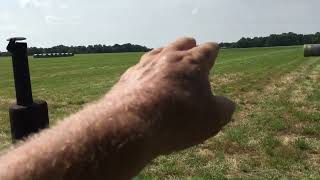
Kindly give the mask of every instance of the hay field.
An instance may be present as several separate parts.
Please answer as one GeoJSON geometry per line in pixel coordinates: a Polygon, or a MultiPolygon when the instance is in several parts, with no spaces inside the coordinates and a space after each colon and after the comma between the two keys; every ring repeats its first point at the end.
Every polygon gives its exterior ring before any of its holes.
{"type": "MultiPolygon", "coordinates": [[[[215,94],[228,96],[237,103],[237,111],[234,117],[235,121],[230,124],[216,137],[199,146],[168,156],[160,157],[152,162],[140,175],[140,179],[241,179],[320,178],[320,57],[310,58],[303,58],[302,47],[293,47],[258,48],[246,49],[222,49],[210,78],[213,90],[215,94]]],[[[47,100],[49,104],[51,125],[71,113],[80,109],[84,104],[100,97],[112,86],[126,69],[137,62],[142,53],[122,53],[120,54],[101,54],[79,55],[63,58],[37,59],[30,58],[30,64],[34,97],[47,100]]],[[[10,144],[10,134],[8,114],[8,105],[14,102],[14,92],[11,63],[9,58],[0,57],[0,149],[6,149],[10,144]]]]}

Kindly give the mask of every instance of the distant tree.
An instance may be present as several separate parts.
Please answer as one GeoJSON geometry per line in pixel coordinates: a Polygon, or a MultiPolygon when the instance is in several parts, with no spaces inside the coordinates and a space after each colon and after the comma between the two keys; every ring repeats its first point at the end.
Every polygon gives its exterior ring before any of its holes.
{"type": "Polygon", "coordinates": [[[258,47],[262,47],[283,46],[299,45],[306,44],[315,44],[320,43],[320,32],[318,32],[314,34],[310,34],[306,35],[293,33],[294,32],[288,32],[290,33],[274,34],[269,35],[271,36],[265,37],[261,37],[247,38],[243,37],[238,41],[234,43],[220,43],[221,48],[222,47],[229,48],[241,48],[258,47]]]}
{"type": "Polygon", "coordinates": [[[145,52],[150,50],[150,49],[144,46],[131,44],[132,43],[127,43],[122,45],[116,44],[112,46],[100,45],[102,44],[83,46],[68,46],[60,45],[49,48],[42,48],[32,47],[28,48],[28,54],[31,55],[35,54],[52,53],[73,53],[77,54],[96,53],[105,53],[126,52],[145,52]]]}

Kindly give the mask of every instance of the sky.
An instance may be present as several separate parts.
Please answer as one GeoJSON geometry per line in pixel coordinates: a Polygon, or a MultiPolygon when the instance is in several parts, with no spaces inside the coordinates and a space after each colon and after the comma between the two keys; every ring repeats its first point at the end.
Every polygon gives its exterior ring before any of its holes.
{"type": "Polygon", "coordinates": [[[27,38],[28,46],[49,47],[62,44],[67,45],[78,45],[101,44],[111,45],[115,44],[132,43],[143,45],[153,48],[162,46],[179,37],[184,36],[195,37],[199,43],[210,41],[221,42],[229,42],[236,41],[242,37],[266,36],[274,33],[293,32],[306,34],[320,31],[320,0],[314,0],[0,0],[0,51],[4,51],[7,44],[6,38],[16,36],[23,36],[27,38]]]}

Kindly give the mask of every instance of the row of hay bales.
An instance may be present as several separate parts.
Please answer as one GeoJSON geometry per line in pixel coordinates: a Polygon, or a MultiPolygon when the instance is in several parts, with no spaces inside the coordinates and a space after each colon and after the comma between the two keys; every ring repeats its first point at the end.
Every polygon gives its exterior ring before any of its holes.
{"type": "Polygon", "coordinates": [[[320,44],[307,44],[305,45],[304,46],[304,56],[307,57],[316,56],[320,56],[320,44]]]}
{"type": "Polygon", "coordinates": [[[74,56],[74,53],[47,53],[45,54],[34,54],[33,57],[36,58],[43,58],[58,57],[69,57],[74,56]]]}

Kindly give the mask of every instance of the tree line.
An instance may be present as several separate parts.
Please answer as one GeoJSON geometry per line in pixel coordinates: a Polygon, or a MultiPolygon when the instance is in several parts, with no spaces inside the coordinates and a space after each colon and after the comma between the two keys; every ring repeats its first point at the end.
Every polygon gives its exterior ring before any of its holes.
{"type": "MultiPolygon", "coordinates": [[[[302,34],[298,34],[291,32],[287,33],[277,34],[272,34],[266,37],[242,38],[239,41],[230,43],[225,42],[219,43],[220,47],[227,48],[241,48],[262,47],[283,46],[287,46],[309,44],[320,44],[320,32],[313,34],[308,34],[306,35],[302,34]]],[[[121,45],[117,44],[110,46],[98,44],[99,45],[79,46],[68,46],[60,45],[49,48],[42,48],[32,47],[28,48],[28,55],[38,54],[55,53],[72,53],[77,54],[100,53],[109,53],[132,52],[146,52],[152,49],[144,46],[128,43],[121,45]]],[[[0,54],[5,56],[10,54],[7,52],[0,53],[0,54]]]]}
{"type": "Polygon", "coordinates": [[[241,48],[262,47],[283,46],[301,45],[306,44],[320,44],[320,32],[318,32],[314,34],[307,34],[307,35],[292,33],[294,32],[288,32],[290,33],[274,34],[269,35],[271,36],[263,37],[246,38],[244,37],[239,40],[239,41],[231,43],[227,43],[223,42],[219,44],[221,46],[219,47],[228,48],[241,48]]]}
{"type": "MultiPolygon", "coordinates": [[[[70,46],[60,45],[49,48],[45,48],[31,47],[28,48],[28,55],[40,54],[57,53],[68,53],[79,54],[100,53],[110,53],[131,52],[146,52],[150,50],[152,50],[151,49],[145,46],[144,46],[128,43],[121,45],[117,44],[110,46],[98,44],[98,45],[78,46],[70,46]]],[[[3,55],[9,55],[9,53],[8,52],[4,52],[0,54],[3,55]]]]}

